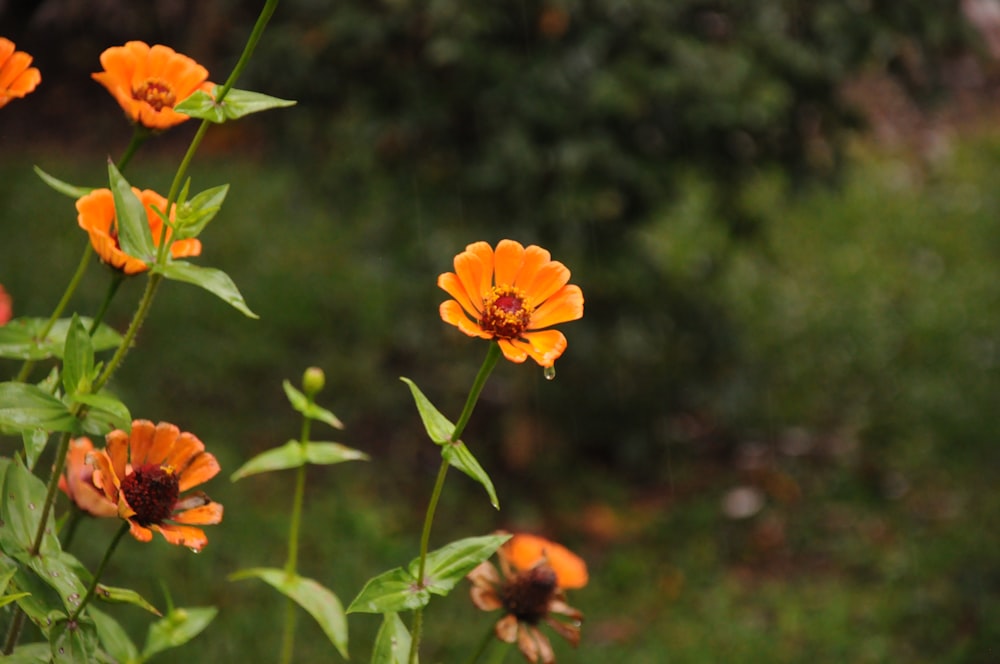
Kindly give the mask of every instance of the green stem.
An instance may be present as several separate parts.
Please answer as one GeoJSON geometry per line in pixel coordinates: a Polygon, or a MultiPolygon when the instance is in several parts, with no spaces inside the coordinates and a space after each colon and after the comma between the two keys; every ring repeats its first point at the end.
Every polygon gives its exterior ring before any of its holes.
{"type": "Polygon", "coordinates": [[[71,502],[71,510],[61,534],[61,547],[63,551],[68,551],[73,540],[78,527],[86,512],[75,504],[71,502]]]}
{"type": "MultiPolygon", "coordinates": [[[[33,556],[39,554],[47,523],[49,514],[54,503],[58,485],[58,479],[63,471],[70,441],[70,433],[64,432],[60,438],[55,457],[52,473],[48,482],[46,497],[40,515],[39,522],[29,554],[33,556]]],[[[73,415],[76,416],[78,409],[74,408],[73,415]]]]}
{"type": "Polygon", "coordinates": [[[467,664],[475,664],[487,649],[495,637],[495,628],[491,625],[485,634],[476,650],[473,653],[471,657],[467,660],[467,664]]]}
{"type": "MultiPolygon", "coordinates": [[[[285,567],[286,575],[290,578],[297,574],[297,562],[300,527],[304,500],[306,477],[306,467],[304,463],[297,468],[296,484],[289,530],[288,555],[285,567]]],[[[294,649],[294,635],[297,611],[295,602],[289,597],[286,602],[284,630],[283,632],[281,662],[287,664],[291,662],[294,649]]],[[[310,439],[311,420],[304,416],[301,430],[300,443],[303,459],[310,439]]],[[[307,393],[307,397],[311,404],[313,399],[312,395],[307,393]]]]}
{"type": "Polygon", "coordinates": [[[19,639],[21,631],[23,627],[26,614],[22,609],[15,612],[15,613],[9,628],[3,649],[2,654],[6,656],[11,654],[19,639]]]}
{"type": "Polygon", "coordinates": [[[148,314],[158,287],[163,279],[162,275],[154,273],[149,276],[146,287],[141,300],[120,345],[92,387],[92,392],[97,393],[107,382],[120,365],[131,347],[139,330],[148,314]]]}
{"type": "Polygon", "coordinates": [[[91,584],[85,596],[69,618],[70,622],[76,621],[81,612],[92,599],[96,591],[100,578],[106,567],[113,553],[121,539],[130,528],[129,522],[126,519],[116,533],[95,573],[91,584]]]}
{"type": "Polygon", "coordinates": [[[110,283],[104,299],[99,310],[94,317],[88,335],[93,336],[103,320],[106,314],[110,304],[124,280],[125,276],[124,272],[116,270],[112,272],[110,283]]]}
{"type": "Polygon", "coordinates": [[[122,156],[117,162],[116,167],[120,172],[124,172],[125,169],[133,156],[138,149],[152,134],[151,130],[140,124],[136,124],[130,142],[122,156]]]}
{"type": "MultiPolygon", "coordinates": [[[[486,382],[501,356],[501,351],[498,344],[491,342],[486,356],[473,383],[461,414],[450,437],[451,442],[458,441],[471,417],[473,411],[486,382]]],[[[430,534],[436,510],[443,488],[450,462],[443,458],[434,486],[425,516],[421,538],[418,571],[418,584],[423,587],[430,534]]],[[[409,658],[410,664],[416,664],[422,632],[423,612],[422,607],[414,610],[414,618],[411,630],[411,645],[409,658]]]]}
{"type": "Polygon", "coordinates": [[[509,643],[495,639],[493,641],[492,656],[488,659],[489,664],[501,664],[506,658],[511,646],[509,643]]]}

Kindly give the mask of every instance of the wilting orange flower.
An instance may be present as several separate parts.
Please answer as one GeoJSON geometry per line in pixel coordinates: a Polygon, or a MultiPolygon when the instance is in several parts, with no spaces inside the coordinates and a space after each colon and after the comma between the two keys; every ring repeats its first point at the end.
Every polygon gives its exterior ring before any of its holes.
{"type": "Polygon", "coordinates": [[[570,272],[561,262],[551,260],[549,251],[534,245],[525,248],[515,240],[501,240],[494,251],[486,241],[472,244],[454,258],[455,272],[442,273],[438,278],[438,286],[454,298],[440,304],[440,315],[444,321],[456,326],[466,335],[497,340],[506,359],[519,363],[530,357],[543,367],[551,367],[565,350],[568,341],[560,331],[545,328],[581,318],[583,314],[583,294],[578,286],[568,284],[570,272]]]}
{"type": "Polygon", "coordinates": [[[38,69],[30,66],[33,57],[24,52],[15,50],[15,44],[6,38],[0,37],[0,108],[6,105],[11,99],[23,97],[34,90],[41,81],[41,76],[38,69]]]}
{"type": "Polygon", "coordinates": [[[93,479],[95,471],[90,461],[90,457],[94,450],[93,442],[85,436],[71,441],[66,460],[64,473],[59,479],[59,488],[81,509],[96,517],[114,517],[118,515],[118,508],[116,503],[108,499],[104,492],[95,485],[93,479]]]}
{"type": "Polygon", "coordinates": [[[154,130],[164,130],[187,120],[189,116],[176,112],[173,107],[199,89],[210,94],[214,84],[207,81],[208,73],[206,69],[191,58],[163,45],[150,46],[141,41],[129,41],[124,46],[110,47],[101,54],[100,60],[105,71],[92,74],[93,78],[103,85],[115,98],[132,121],[154,130]]]}
{"type": "Polygon", "coordinates": [[[549,639],[537,628],[540,622],[545,622],[575,647],[579,642],[582,613],[566,604],[564,589],[583,587],[589,581],[585,562],[561,545],[533,535],[516,534],[497,551],[503,577],[488,560],[481,563],[466,576],[473,583],[470,592],[472,601],[480,609],[486,611],[502,609],[504,614],[495,625],[495,636],[508,643],[517,643],[520,650],[528,661],[549,664],[556,661],[549,639]],[[569,621],[557,619],[553,614],[565,616],[569,621]]]}
{"type": "MultiPolygon", "coordinates": [[[[96,189],[77,200],[76,205],[79,226],[88,232],[92,244],[102,261],[129,274],[134,274],[148,270],[148,265],[139,258],[128,255],[121,249],[113,196],[109,189],[96,189]]],[[[141,201],[146,211],[154,243],[159,245],[163,227],[163,220],[155,210],[165,211],[167,202],[165,198],[152,190],[139,190],[133,186],[132,191],[141,201]]],[[[201,254],[202,244],[197,238],[185,238],[171,244],[171,255],[175,258],[194,256],[201,254]]],[[[169,240],[171,233],[169,227],[165,236],[169,240]]]]}
{"type": "Polygon", "coordinates": [[[13,306],[11,297],[0,284],[0,326],[4,325],[13,317],[13,306]]]}
{"type": "Polygon", "coordinates": [[[201,492],[193,492],[181,497],[181,493],[214,477],[221,469],[214,455],[205,451],[204,444],[193,434],[180,431],[175,425],[163,422],[156,425],[146,420],[135,420],[130,434],[118,429],[107,435],[105,449],[92,453],[91,458],[95,468],[93,483],[103,490],[107,499],[116,504],[118,515],[129,522],[131,535],[142,542],[151,541],[154,531],[160,532],[169,543],[200,551],[207,543],[207,537],[198,526],[220,523],[223,516],[223,507],[201,492]]]}

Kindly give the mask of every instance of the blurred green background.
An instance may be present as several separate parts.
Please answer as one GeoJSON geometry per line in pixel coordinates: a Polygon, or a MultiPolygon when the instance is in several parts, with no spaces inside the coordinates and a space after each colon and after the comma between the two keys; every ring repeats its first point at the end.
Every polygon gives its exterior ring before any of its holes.
{"type": "MultiPolygon", "coordinates": [[[[225,207],[205,233],[201,263],[228,271],[261,319],[253,322],[196,288],[168,283],[114,386],[137,417],[171,421],[199,435],[229,471],[299,432],[280,385],[314,364],[328,373],[321,400],[347,423],[336,439],[372,454],[372,463],[315,469],[310,476],[301,572],[331,587],[347,604],[367,578],[416,555],[421,517],[438,462],[399,376],[409,376],[453,418],[485,352],[482,344],[439,322],[436,277],[468,242],[508,237],[545,246],[570,267],[587,300],[585,319],[563,327],[570,344],[551,383],[536,366],[499,365],[464,436],[496,481],[503,509],[495,513],[476,484],[451,476],[432,541],[510,528],[546,534],[579,552],[590,562],[592,583],[569,598],[587,617],[579,651],[555,643],[560,662],[703,662],[990,662],[1000,658],[1000,499],[995,491],[1000,233],[1000,137],[989,109],[998,73],[985,39],[950,2],[527,2],[482,4],[288,0],[277,12],[240,86],[300,101],[296,107],[213,129],[192,171],[194,190],[231,183],[225,207]]],[[[102,49],[134,38],[169,44],[226,77],[257,10],[233,1],[84,4],[61,0],[0,5],[3,33],[33,55],[44,79],[37,92],[0,110],[0,281],[13,296],[16,316],[48,316],[85,243],[71,200],[53,194],[31,171],[32,164],[75,184],[99,186],[130,135],[113,100],[90,77],[102,49]]],[[[178,605],[216,605],[221,612],[208,633],[162,659],[202,662],[265,658],[278,650],[282,601],[264,585],[225,580],[237,568],[283,564],[291,476],[278,474],[207,486],[227,512],[199,557],[160,543],[122,545],[107,577],[162,604],[164,586],[178,605]]],[[[464,589],[431,604],[424,661],[461,662],[496,617],[471,615],[464,589]]],[[[164,191],[193,129],[185,126],[151,142],[128,168],[131,183],[164,191]]],[[[336,659],[319,630],[302,616],[298,661],[336,659]]],[[[90,314],[102,299],[108,273],[94,264],[72,306],[90,314]]],[[[351,659],[366,662],[377,619],[351,616],[351,659]]],[[[96,562],[115,526],[96,522],[76,554],[96,562]]],[[[143,285],[124,286],[107,320],[123,330],[143,285]]],[[[140,642],[148,619],[130,606],[112,608],[140,642]]]]}

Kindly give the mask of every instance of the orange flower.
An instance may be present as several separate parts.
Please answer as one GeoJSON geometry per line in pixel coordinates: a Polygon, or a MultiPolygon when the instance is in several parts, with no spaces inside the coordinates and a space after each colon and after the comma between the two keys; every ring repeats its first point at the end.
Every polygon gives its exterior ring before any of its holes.
{"type": "Polygon", "coordinates": [[[515,534],[498,552],[503,577],[489,561],[482,562],[466,576],[473,583],[470,592],[472,601],[480,610],[489,611],[503,608],[504,614],[495,625],[495,636],[508,643],[516,643],[527,661],[550,664],[556,661],[549,639],[538,628],[538,624],[543,621],[575,647],[579,642],[582,613],[566,604],[563,589],[584,587],[589,579],[584,561],[561,545],[533,535],[515,534]],[[553,614],[565,616],[569,621],[557,619],[553,614]]]}
{"type": "Polygon", "coordinates": [[[455,272],[442,273],[438,278],[438,286],[454,298],[440,304],[440,314],[443,320],[470,336],[496,340],[507,360],[519,363],[530,357],[543,367],[551,367],[566,349],[567,341],[561,332],[547,328],[557,324],[582,318],[583,312],[583,294],[578,286],[568,284],[570,272],[561,262],[551,261],[549,251],[534,245],[525,248],[513,240],[501,240],[494,251],[485,241],[472,244],[454,258],[455,272]]]}
{"type": "Polygon", "coordinates": [[[169,543],[200,551],[207,543],[207,538],[198,525],[218,524],[223,518],[223,505],[214,502],[202,492],[193,492],[181,497],[181,493],[214,477],[221,470],[216,458],[205,450],[203,443],[190,432],[181,433],[175,425],[163,422],[156,425],[146,420],[135,420],[130,434],[118,429],[108,434],[106,448],[90,455],[95,468],[94,484],[103,490],[107,499],[116,504],[118,516],[129,521],[131,535],[142,542],[151,541],[154,531],[160,532],[169,543]]]}
{"type": "Polygon", "coordinates": [[[5,325],[13,316],[13,306],[11,297],[0,284],[0,326],[5,325]]]}
{"type": "Polygon", "coordinates": [[[94,469],[90,462],[90,456],[94,449],[92,441],[85,436],[71,441],[66,461],[64,474],[60,477],[58,486],[78,507],[94,516],[104,518],[118,516],[117,504],[107,498],[104,492],[95,485],[93,479],[94,469]]]}
{"type": "MultiPolygon", "coordinates": [[[[148,266],[142,259],[126,254],[121,248],[118,238],[118,229],[112,192],[108,189],[97,189],[77,200],[78,220],[79,226],[88,232],[92,244],[102,261],[130,275],[148,270],[148,266]]],[[[133,186],[132,191],[141,201],[146,211],[154,243],[158,246],[163,228],[163,221],[156,210],[162,211],[166,209],[167,200],[152,190],[139,190],[133,186]]],[[[195,256],[201,254],[202,244],[196,237],[175,241],[171,246],[171,255],[176,258],[195,256]]],[[[168,227],[166,234],[168,241],[172,233],[168,227]]]]}
{"type": "Polygon", "coordinates": [[[174,111],[174,106],[198,90],[211,93],[214,84],[207,81],[208,71],[194,60],[163,45],[149,46],[141,41],[129,41],[125,45],[106,49],[99,58],[105,71],[92,74],[93,78],[103,85],[115,98],[132,121],[154,130],[164,130],[188,120],[189,116],[174,111]]]}
{"type": "Polygon", "coordinates": [[[34,90],[41,81],[41,75],[37,68],[29,67],[33,58],[27,53],[20,51],[15,51],[15,44],[6,38],[0,37],[0,108],[6,105],[11,99],[23,97],[34,90]]]}

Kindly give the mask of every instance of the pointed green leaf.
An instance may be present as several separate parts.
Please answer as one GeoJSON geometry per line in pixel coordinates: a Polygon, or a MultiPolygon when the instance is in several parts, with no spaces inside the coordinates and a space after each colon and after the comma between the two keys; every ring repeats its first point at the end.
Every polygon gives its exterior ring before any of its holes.
{"type": "Polygon", "coordinates": [[[89,333],[78,316],[73,315],[66,338],[63,355],[62,379],[64,391],[71,396],[79,391],[85,392],[89,391],[94,364],[94,353],[89,333]]]}
{"type": "MultiPolygon", "coordinates": [[[[18,456],[7,464],[3,477],[2,492],[0,499],[0,520],[4,524],[0,531],[0,548],[4,553],[17,558],[28,557],[35,559],[43,556],[29,556],[28,552],[32,547],[37,529],[40,523],[40,516],[47,492],[46,484],[25,468],[18,456]]],[[[50,520],[42,539],[41,554],[48,554],[59,551],[59,544],[53,532],[50,520]]]]}
{"type": "Polygon", "coordinates": [[[216,123],[237,119],[246,115],[275,108],[293,106],[295,101],[285,100],[254,92],[236,89],[231,89],[221,104],[215,103],[215,97],[218,93],[220,87],[216,85],[211,94],[198,90],[173,108],[178,112],[216,123]]]}
{"type": "Polygon", "coordinates": [[[17,433],[41,428],[50,431],[65,431],[74,432],[78,430],[78,421],[71,414],[64,403],[50,394],[33,385],[16,382],[0,383],[0,432],[17,433]]]}
{"type": "Polygon", "coordinates": [[[54,620],[49,633],[49,640],[53,664],[90,664],[95,661],[98,642],[96,627],[89,619],[79,617],[74,621],[69,621],[68,617],[62,617],[54,620]]]}
{"type": "Polygon", "coordinates": [[[231,475],[230,479],[234,482],[245,477],[256,474],[299,467],[306,464],[307,460],[298,441],[291,440],[280,447],[270,449],[255,456],[245,463],[231,475]]]}
{"type": "Polygon", "coordinates": [[[306,458],[310,464],[327,465],[359,460],[369,460],[368,455],[360,451],[335,442],[309,442],[306,446],[306,458]]]}
{"type": "MultiPolygon", "coordinates": [[[[66,339],[72,319],[61,319],[55,322],[48,334],[43,337],[41,333],[47,324],[47,319],[35,318],[19,318],[10,321],[5,325],[0,327],[0,357],[24,360],[38,360],[53,357],[62,357],[65,347],[66,339]]],[[[99,351],[117,347],[121,341],[122,336],[109,327],[102,324],[91,338],[91,343],[94,350],[99,351]]],[[[91,318],[81,317],[80,321],[89,330],[93,322],[91,318]]]]}
{"type": "Polygon", "coordinates": [[[197,237],[208,223],[213,219],[220,209],[228,191],[229,184],[209,189],[199,193],[192,199],[178,206],[175,222],[177,233],[176,238],[180,239],[197,237]]]}
{"type": "Polygon", "coordinates": [[[468,448],[463,442],[459,441],[455,443],[448,443],[442,447],[442,457],[447,460],[450,465],[457,468],[484,487],[494,508],[499,510],[499,501],[491,479],[468,448]]]}
{"type": "Polygon", "coordinates": [[[18,571],[19,566],[16,561],[4,555],[0,555],[0,607],[4,606],[17,600],[30,595],[30,592],[19,592],[15,589],[8,593],[7,589],[10,582],[18,571]]]}
{"type": "Polygon", "coordinates": [[[25,463],[29,470],[34,468],[36,462],[40,455],[44,450],[49,439],[48,433],[44,429],[22,430],[22,438],[25,455],[25,463]]]}
{"type": "Polygon", "coordinates": [[[107,586],[99,583],[94,596],[110,603],[124,603],[131,604],[140,608],[159,617],[163,615],[160,611],[137,592],[131,589],[107,586]]]}
{"type": "Polygon", "coordinates": [[[5,595],[0,596],[0,607],[7,605],[25,597],[31,596],[29,592],[19,592],[16,593],[5,595]]]}
{"type": "Polygon", "coordinates": [[[31,556],[27,558],[27,565],[44,583],[57,592],[67,613],[75,611],[79,606],[87,591],[87,586],[81,579],[79,575],[80,566],[78,561],[69,554],[61,551],[49,551],[37,556],[31,556]]]}
{"type": "Polygon", "coordinates": [[[336,595],[312,579],[288,573],[284,570],[269,568],[255,568],[240,571],[230,576],[231,580],[250,578],[259,578],[293,600],[313,617],[331,642],[346,660],[348,657],[348,636],[346,616],[339,600],[336,595]]]}
{"type": "Polygon", "coordinates": [[[95,188],[71,185],[47,173],[37,166],[34,166],[33,170],[43,181],[53,189],[73,199],[77,199],[91,192],[95,188]]]}
{"type": "Polygon", "coordinates": [[[108,167],[110,186],[113,196],[119,241],[122,249],[127,255],[140,259],[149,265],[156,261],[156,247],[153,240],[148,216],[142,203],[132,190],[131,186],[120,173],[113,163],[109,161],[108,167]]]}
{"type": "Polygon", "coordinates": [[[98,638],[105,651],[120,664],[125,664],[137,661],[139,654],[136,647],[124,629],[115,619],[96,608],[93,604],[89,604],[86,611],[95,624],[98,638]]]}
{"type": "Polygon", "coordinates": [[[249,309],[239,291],[231,279],[225,272],[212,268],[198,266],[182,261],[171,261],[164,265],[155,265],[152,270],[161,274],[168,279],[189,283],[200,287],[212,293],[249,317],[255,319],[259,317],[249,309]]]}
{"type": "Polygon", "coordinates": [[[414,382],[405,377],[399,378],[409,386],[416,405],[428,435],[435,443],[442,445],[449,442],[456,427],[427,399],[414,382]]]}
{"type": "Polygon", "coordinates": [[[214,607],[197,607],[193,608],[178,608],[171,611],[162,619],[150,625],[146,642],[140,659],[144,661],[156,654],[185,644],[202,632],[216,617],[218,610],[214,607]]]}
{"type": "Polygon", "coordinates": [[[331,412],[317,405],[306,397],[306,395],[292,385],[290,381],[286,380],[282,384],[287,397],[294,409],[310,419],[321,421],[337,429],[344,429],[342,422],[331,412]]]}
{"type": "Polygon", "coordinates": [[[88,434],[102,436],[115,429],[129,431],[131,427],[132,417],[127,407],[116,397],[103,391],[97,394],[78,394],[72,399],[76,402],[86,404],[88,409],[80,426],[82,432],[88,434]]]}
{"type": "Polygon", "coordinates": [[[415,576],[402,568],[395,568],[370,579],[347,608],[347,613],[383,613],[417,609],[426,606],[430,600],[430,595],[427,589],[419,588],[415,576]]]}
{"type": "Polygon", "coordinates": [[[382,624],[377,634],[370,664],[407,664],[409,652],[411,645],[411,636],[403,622],[395,611],[384,614],[382,624]]]}
{"type": "MultiPolygon", "coordinates": [[[[510,538],[508,534],[471,537],[456,541],[428,554],[426,562],[424,583],[429,592],[440,595],[445,595],[477,565],[491,557],[500,546],[510,538]]],[[[419,558],[410,563],[409,571],[414,578],[419,570],[419,558]]]]}

